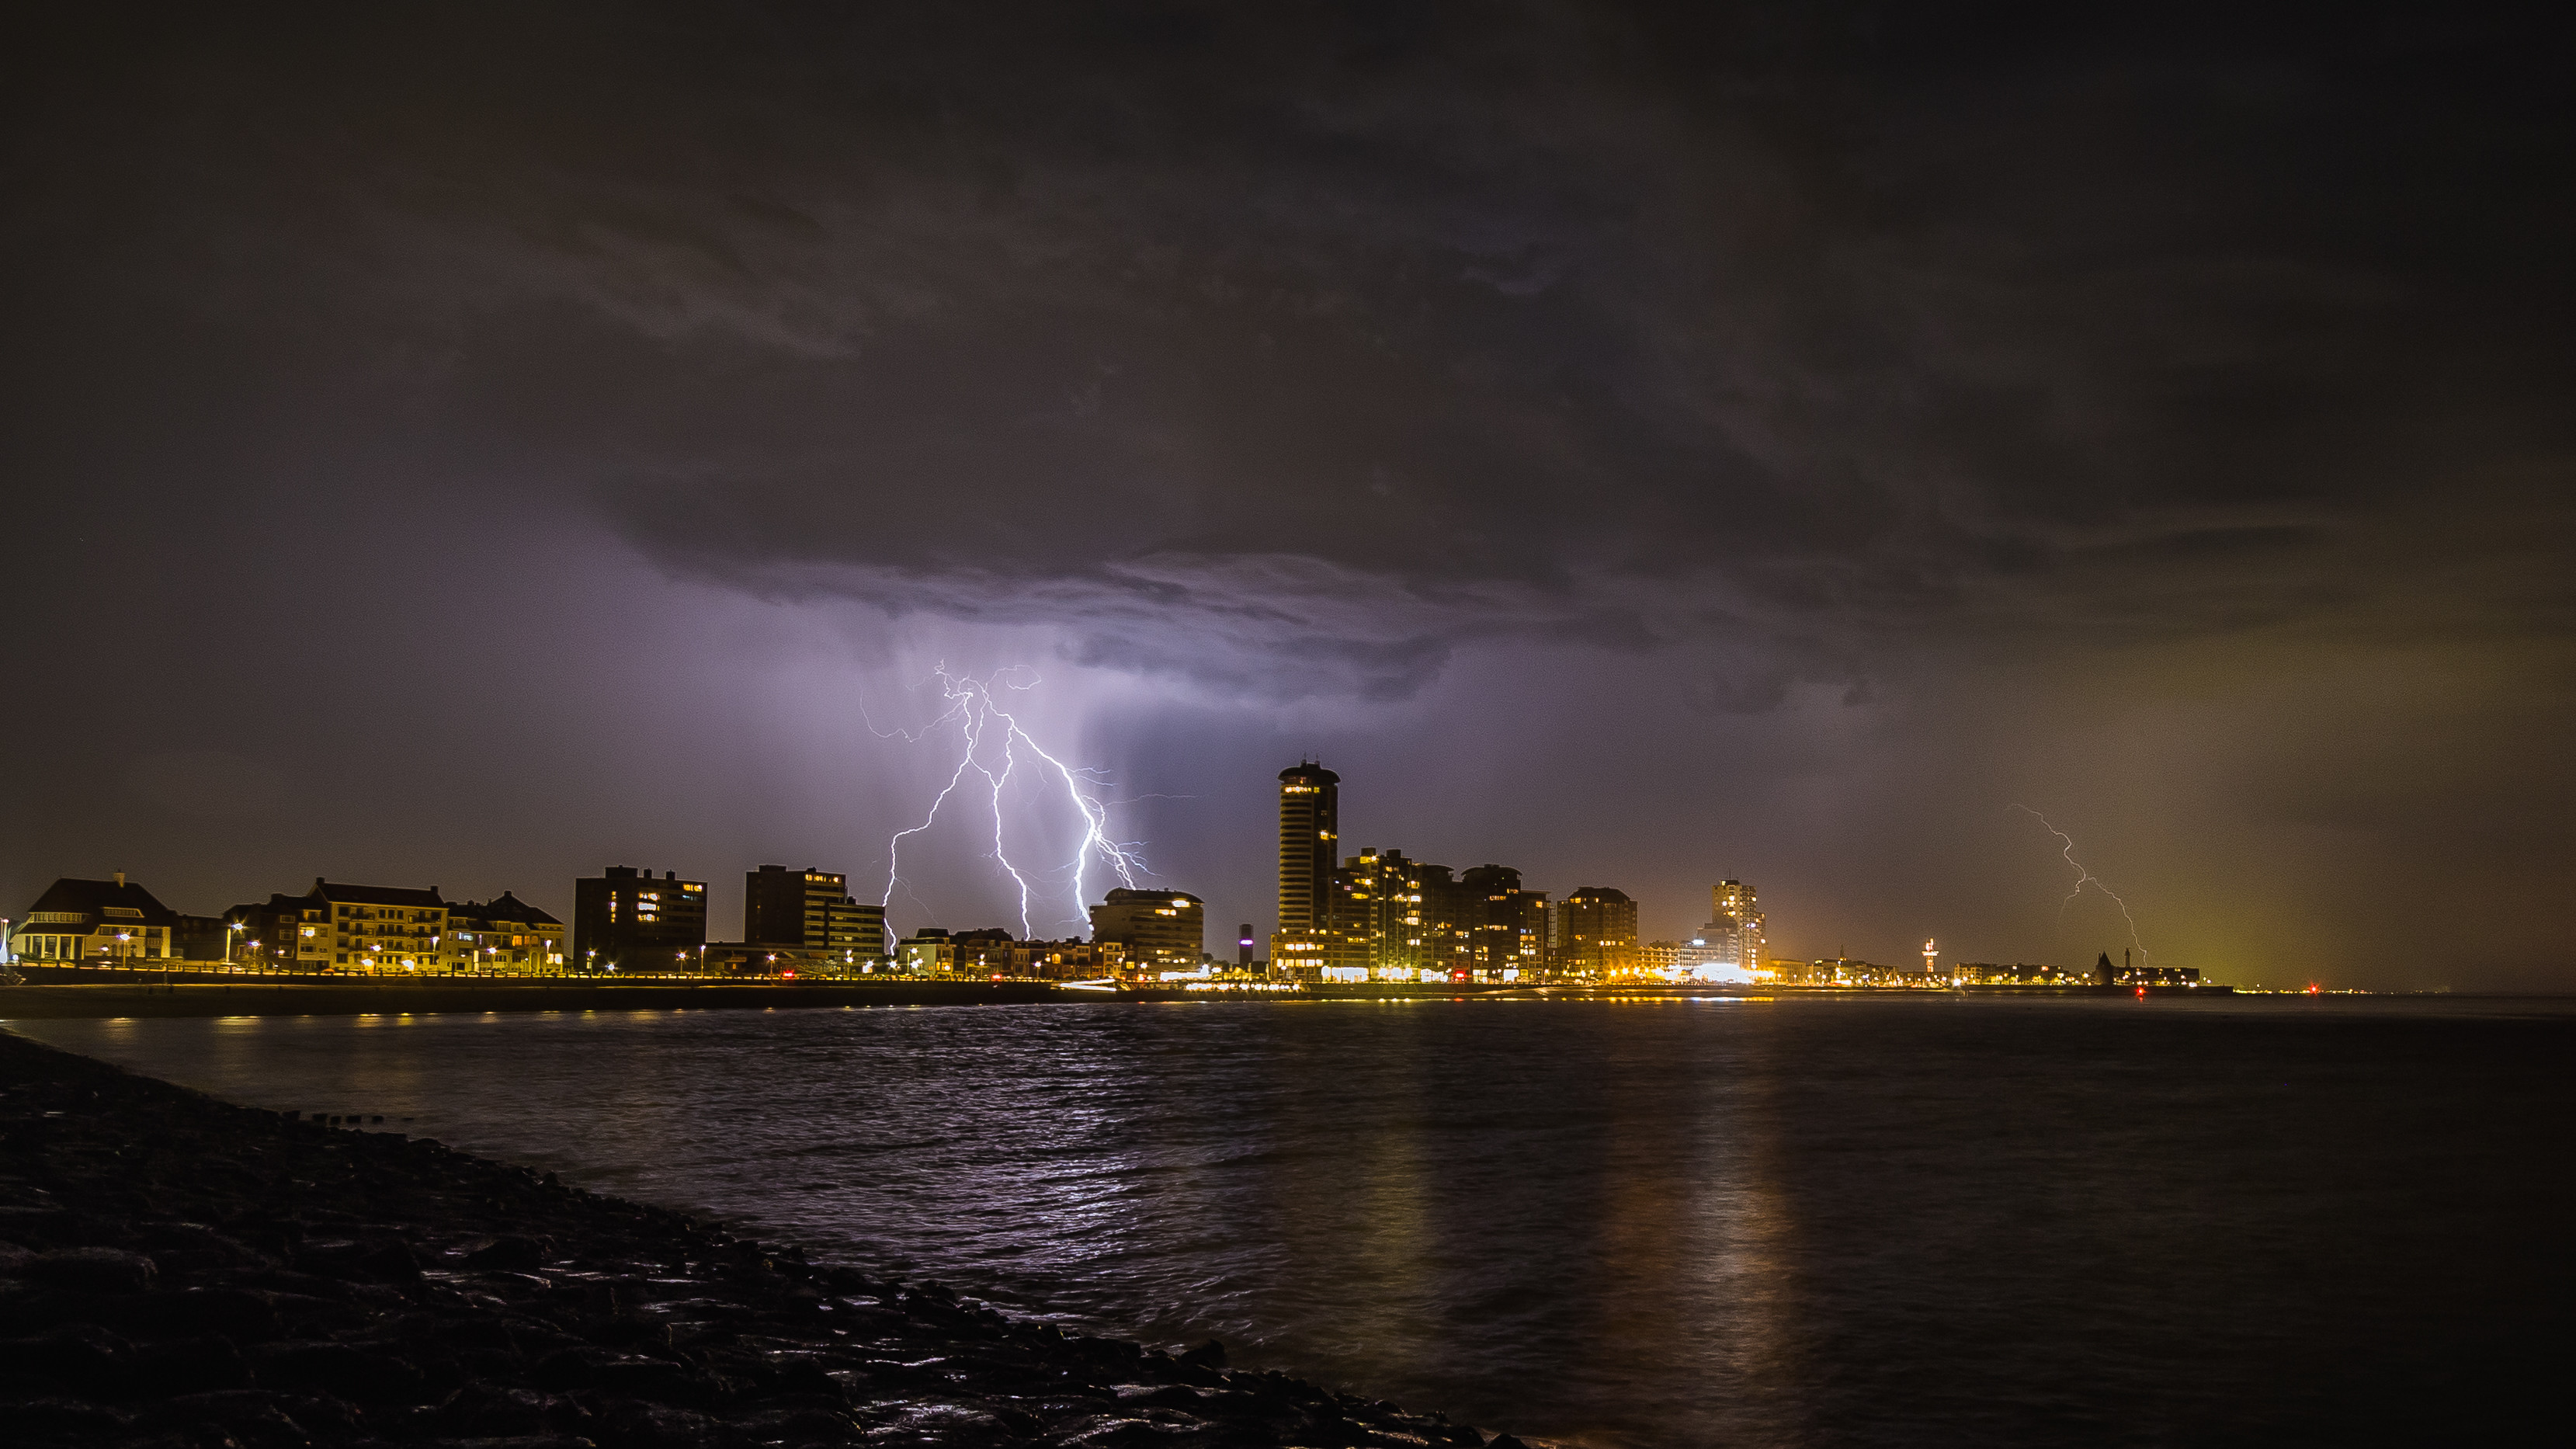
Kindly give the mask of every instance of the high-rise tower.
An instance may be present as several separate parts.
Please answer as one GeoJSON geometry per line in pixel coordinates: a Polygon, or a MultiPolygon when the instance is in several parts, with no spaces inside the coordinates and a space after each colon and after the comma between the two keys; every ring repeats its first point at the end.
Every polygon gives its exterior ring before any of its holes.
{"type": "Polygon", "coordinates": [[[1719,933],[1731,924],[1735,929],[1734,939],[1740,944],[1739,962],[1746,970],[1760,970],[1767,939],[1765,915],[1759,910],[1756,891],[1738,880],[1722,880],[1712,888],[1712,918],[1703,933],[1719,933]]]}
{"type": "Polygon", "coordinates": [[[1337,807],[1338,775],[1314,762],[1303,762],[1280,773],[1278,935],[1273,939],[1273,970],[1294,974],[1320,969],[1327,934],[1338,836],[1337,807]]]}

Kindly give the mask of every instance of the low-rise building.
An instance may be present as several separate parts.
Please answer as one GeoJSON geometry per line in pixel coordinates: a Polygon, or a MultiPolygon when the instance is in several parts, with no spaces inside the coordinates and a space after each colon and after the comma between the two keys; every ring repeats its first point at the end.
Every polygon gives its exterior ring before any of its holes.
{"type": "Polygon", "coordinates": [[[898,943],[895,954],[898,967],[903,973],[918,975],[944,975],[955,971],[956,947],[947,929],[924,926],[898,943]]]}
{"type": "Polygon", "coordinates": [[[319,909],[326,926],[320,938],[328,942],[328,966],[335,970],[372,974],[435,971],[446,967],[449,906],[434,885],[424,889],[335,883],[319,877],[298,910],[307,920],[319,909]]]}
{"type": "Polygon", "coordinates": [[[10,938],[10,949],[21,959],[37,962],[112,964],[139,962],[164,963],[176,957],[174,934],[181,925],[179,914],[118,872],[109,880],[60,878],[30,907],[10,938]]]}
{"type": "Polygon", "coordinates": [[[450,907],[446,959],[448,969],[478,974],[527,975],[560,972],[567,963],[565,929],[561,921],[506,892],[489,902],[456,904],[450,907]]]}

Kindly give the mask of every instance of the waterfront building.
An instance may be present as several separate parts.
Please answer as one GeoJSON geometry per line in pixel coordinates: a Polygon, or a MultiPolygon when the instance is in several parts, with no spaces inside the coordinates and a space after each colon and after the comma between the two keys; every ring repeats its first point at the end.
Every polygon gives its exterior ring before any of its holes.
{"type": "Polygon", "coordinates": [[[1279,830],[1278,933],[1272,939],[1273,972],[1291,979],[1319,979],[1327,953],[1338,841],[1338,774],[1307,760],[1279,773],[1279,830]]]}
{"type": "Polygon", "coordinates": [[[1204,905],[1198,897],[1182,892],[1117,888],[1090,911],[1093,941],[1119,943],[1132,970],[1197,973],[1204,965],[1204,905]]]}
{"type": "Polygon", "coordinates": [[[317,877],[314,887],[296,907],[301,918],[310,922],[318,917],[322,927],[312,939],[326,943],[328,968],[355,973],[440,971],[447,965],[449,906],[435,885],[424,888],[375,886],[331,881],[317,877]]]}
{"type": "Polygon", "coordinates": [[[865,971],[875,962],[857,962],[848,952],[838,953],[776,943],[740,942],[706,942],[694,953],[692,969],[713,977],[837,977],[865,971]]]}
{"type": "Polygon", "coordinates": [[[331,908],[329,902],[275,892],[266,902],[238,904],[225,911],[223,919],[236,929],[240,963],[263,970],[321,970],[329,966],[332,952],[331,908]]]}
{"type": "Polygon", "coordinates": [[[1758,966],[1767,947],[1767,918],[1759,908],[1757,894],[1751,887],[1738,880],[1722,880],[1712,887],[1712,926],[1733,925],[1737,947],[1736,962],[1749,970],[1758,966]]]}
{"type": "Polygon", "coordinates": [[[661,972],[676,969],[700,969],[706,941],[706,883],[680,880],[673,871],[656,878],[649,870],[612,865],[599,877],[577,879],[569,965],[581,971],[661,972]]]}
{"type": "MultiPolygon", "coordinates": [[[[1441,960],[1424,912],[1426,869],[1399,850],[1365,847],[1333,873],[1321,978],[1342,981],[1418,981],[1441,960]]],[[[1446,867],[1429,867],[1434,879],[1447,879],[1446,867]]]]}
{"type": "Polygon", "coordinates": [[[221,916],[201,916],[182,912],[178,914],[173,930],[171,954],[177,959],[200,963],[221,963],[229,959],[238,935],[234,923],[221,916]]]}
{"type": "Polygon", "coordinates": [[[1638,964],[1637,905],[1623,892],[1610,887],[1584,886],[1569,894],[1549,915],[1551,969],[1579,976],[1612,977],[1634,975],[1638,964]]]}
{"type": "Polygon", "coordinates": [[[1969,962],[1958,965],[1953,972],[1954,979],[1962,985],[2053,985],[2080,984],[2083,979],[2080,974],[2063,968],[2044,964],[2016,963],[1969,962]]]}
{"type": "MultiPolygon", "coordinates": [[[[564,925],[558,919],[506,892],[490,901],[449,905],[446,962],[450,970],[518,975],[559,973],[567,963],[564,925]]],[[[697,962],[676,959],[661,969],[694,968],[697,962]]]]}
{"type": "Polygon", "coordinates": [[[1696,963],[1700,945],[1696,939],[1690,942],[1667,940],[1640,943],[1637,949],[1637,968],[1640,975],[1674,977],[1687,974],[1690,966],[1696,963]]]}
{"type": "Polygon", "coordinates": [[[882,958],[888,955],[883,906],[857,902],[846,890],[846,876],[809,867],[799,873],[780,865],[763,865],[745,875],[744,940],[748,943],[777,944],[852,957],[882,958]]]}
{"type": "Polygon", "coordinates": [[[1523,890],[1517,869],[1486,863],[1461,874],[1459,915],[1466,924],[1469,965],[1477,980],[1512,981],[1536,976],[1545,964],[1548,901],[1546,893],[1523,890]]]}
{"type": "Polygon", "coordinates": [[[7,945],[21,959],[40,962],[89,963],[165,962],[175,956],[174,933],[180,925],[179,915],[138,884],[128,882],[122,871],[109,880],[60,878],[27,910],[7,945]]]}
{"type": "Polygon", "coordinates": [[[1894,986],[1908,984],[1915,979],[1899,968],[1850,958],[1817,958],[1807,963],[1803,975],[1806,984],[1833,986],[1894,986]]]}
{"type": "Polygon", "coordinates": [[[1483,915],[1483,902],[1448,866],[1425,863],[1416,866],[1415,881],[1416,907],[1414,961],[1420,979],[1463,981],[1475,978],[1474,927],[1483,915]]]}
{"type": "Polygon", "coordinates": [[[1125,944],[1115,941],[1087,941],[1079,938],[1011,940],[1004,931],[958,933],[957,970],[1024,979],[1067,980],[1095,979],[1129,974],[1125,944]],[[988,938],[971,949],[967,943],[972,936],[988,938]]]}
{"type": "Polygon", "coordinates": [[[899,942],[895,950],[897,965],[906,973],[920,975],[940,975],[954,971],[956,948],[945,928],[924,926],[899,942]]]}

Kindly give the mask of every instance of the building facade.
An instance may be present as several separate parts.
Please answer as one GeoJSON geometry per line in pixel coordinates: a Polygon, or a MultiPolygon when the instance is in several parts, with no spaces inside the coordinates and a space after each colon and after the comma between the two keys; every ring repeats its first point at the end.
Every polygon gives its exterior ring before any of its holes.
{"type": "Polygon", "coordinates": [[[896,962],[903,972],[916,975],[946,975],[954,971],[957,949],[946,929],[926,926],[900,941],[896,947],[896,962]]]}
{"type": "Polygon", "coordinates": [[[1547,943],[1547,894],[1524,890],[1518,870],[1490,863],[1469,869],[1460,876],[1460,914],[1466,922],[1469,968],[1477,980],[1510,981],[1535,978],[1545,967],[1547,943]]]}
{"type": "Polygon", "coordinates": [[[1293,979],[1317,979],[1325,966],[1338,846],[1338,775],[1309,760],[1279,773],[1279,827],[1278,932],[1272,939],[1271,959],[1274,973],[1293,979]]]}
{"type": "Polygon", "coordinates": [[[518,900],[511,892],[489,901],[452,904],[448,909],[447,969],[472,974],[528,975],[561,972],[568,961],[565,925],[548,913],[518,900]]]}
{"type": "Polygon", "coordinates": [[[883,959],[890,955],[882,905],[858,902],[848,893],[845,875],[809,867],[799,872],[780,865],[764,865],[745,874],[744,943],[790,946],[840,956],[850,961],[883,959]]]}
{"type": "Polygon", "coordinates": [[[1093,941],[1121,945],[1130,971],[1200,972],[1204,963],[1204,906],[1199,898],[1183,892],[1118,889],[1111,890],[1104,901],[1090,910],[1093,941]]]}
{"type": "Polygon", "coordinates": [[[109,880],[59,878],[27,911],[8,942],[9,949],[21,959],[38,962],[117,964],[137,962],[165,963],[175,958],[179,915],[119,871],[109,880]]]}
{"type": "Polygon", "coordinates": [[[1737,880],[1722,880],[1712,887],[1712,916],[1703,936],[1713,929],[1722,931],[1731,927],[1737,951],[1733,961],[1749,971],[1765,960],[1768,947],[1766,917],[1759,907],[1757,894],[1749,885],[1737,880]]]}
{"type": "Polygon", "coordinates": [[[1550,912],[1550,970],[1562,973],[1595,978],[1633,975],[1639,971],[1636,903],[1616,888],[1584,886],[1571,893],[1550,912]]]}
{"type": "Polygon", "coordinates": [[[577,879],[568,965],[579,971],[659,972],[700,969],[706,937],[707,888],[704,882],[684,881],[667,871],[658,879],[648,870],[612,865],[599,877],[577,879]]]}
{"type": "Polygon", "coordinates": [[[442,899],[438,888],[385,887],[333,882],[318,878],[306,904],[321,903],[327,919],[331,969],[365,974],[406,973],[443,969],[447,953],[449,904],[442,899]]]}

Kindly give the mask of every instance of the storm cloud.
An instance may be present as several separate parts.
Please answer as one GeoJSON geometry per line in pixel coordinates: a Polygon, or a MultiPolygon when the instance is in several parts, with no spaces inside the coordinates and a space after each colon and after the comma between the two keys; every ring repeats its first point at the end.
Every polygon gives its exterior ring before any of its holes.
{"type": "MultiPolygon", "coordinates": [[[[2275,860],[2289,821],[2346,820],[2289,847],[2313,864],[2199,943],[2296,941],[2382,979],[2440,984],[2383,944],[2326,943],[2420,837],[2520,842],[2460,868],[2459,887],[2537,869],[2564,883],[2564,770],[2528,749],[2570,712],[2569,120],[2562,34],[2454,6],[2259,18],[2221,7],[2078,16],[2015,6],[841,6],[174,11],[151,22],[73,17],[14,60],[10,168],[21,180],[7,233],[21,536],[83,536],[113,520],[127,582],[99,598],[95,561],[40,549],[21,576],[21,675],[72,668],[72,619],[261,720],[272,748],[202,725],[29,721],[26,758],[239,757],[294,776],[342,717],[385,752],[440,739],[459,775],[543,775],[573,740],[651,711],[634,683],[591,677],[602,629],[710,599],[845,636],[853,669],[1007,637],[1103,685],[1126,713],[1078,724],[1104,754],[1185,718],[1215,731],[1293,724],[1391,777],[1470,780],[1574,739],[1625,762],[1543,820],[1480,826],[1483,854],[1539,856],[1656,812],[1675,758],[1709,761],[1690,788],[1730,836],[1699,860],[1659,822],[1563,868],[1687,892],[1767,868],[1883,954],[1920,931],[1893,923],[1952,911],[1995,943],[2054,948],[2013,923],[2019,875],[1931,863],[2030,780],[2015,773],[2120,719],[2212,707],[2222,718],[2036,781],[2138,835],[2133,873],[2184,884],[2212,854],[2275,860]],[[296,706],[189,661],[292,654],[334,629],[435,640],[462,661],[497,628],[515,689],[554,689],[530,729],[457,742],[446,704],[364,711],[329,683],[296,706]],[[2140,798],[2144,773],[2229,782],[2198,822],[2140,798]],[[573,550],[581,601],[530,593],[528,551],[573,550]],[[2441,761],[2443,792],[2359,785],[2441,761]],[[379,568],[391,537],[436,558],[379,568]],[[1814,879],[1827,862],[1870,862],[1849,880],[1814,879]]],[[[1165,751],[1252,776],[1254,818],[1171,822],[1229,919],[1261,911],[1259,865],[1207,843],[1263,831],[1256,812],[1268,734],[1165,751]]],[[[2544,968],[2539,927],[2501,896],[2479,910],[2462,981],[2565,972],[2563,947],[2544,968]]],[[[720,683],[728,645],[663,660],[669,691],[720,683]]],[[[13,880],[81,872],[24,838],[13,880]]]]}

